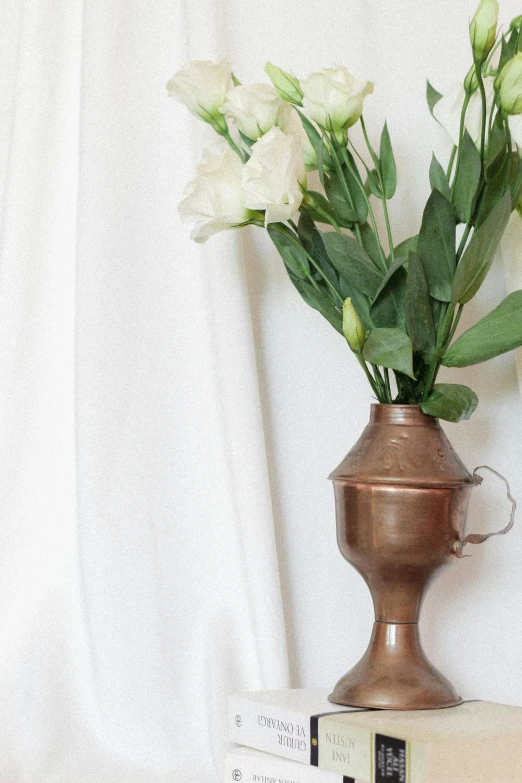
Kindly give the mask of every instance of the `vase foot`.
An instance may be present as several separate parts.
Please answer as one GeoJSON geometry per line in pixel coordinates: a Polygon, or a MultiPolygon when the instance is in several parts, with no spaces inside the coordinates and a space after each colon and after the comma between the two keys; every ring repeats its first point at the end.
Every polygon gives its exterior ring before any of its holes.
{"type": "Polygon", "coordinates": [[[375,622],[369,646],[363,658],[338,682],[329,698],[331,702],[347,706],[397,710],[420,710],[445,708],[459,705],[462,701],[447,679],[434,668],[424,655],[420,642],[417,623],[395,623],[375,622]]]}

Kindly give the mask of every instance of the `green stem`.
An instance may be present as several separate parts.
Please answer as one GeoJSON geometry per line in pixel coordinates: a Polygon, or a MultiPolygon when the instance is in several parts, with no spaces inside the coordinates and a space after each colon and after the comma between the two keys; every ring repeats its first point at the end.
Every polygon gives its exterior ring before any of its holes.
{"type": "MultiPolygon", "coordinates": [[[[336,148],[335,143],[335,138],[332,136],[331,140],[330,151],[343,189],[347,200],[355,217],[356,217],[356,213],[352,196],[349,189],[336,148]]],[[[362,246],[362,241],[359,224],[355,221],[353,229],[358,241],[362,246]]]]}
{"type": "MultiPolygon", "coordinates": [[[[272,228],[287,237],[306,254],[308,260],[314,268],[322,277],[327,285],[331,290],[342,306],[344,300],[340,293],[332,284],[321,268],[317,264],[315,260],[303,246],[299,240],[288,227],[281,223],[272,223],[272,228]]],[[[311,276],[310,278],[311,282],[316,282],[311,276]]]]}
{"type": "Polygon", "coordinates": [[[471,222],[466,225],[466,228],[462,236],[456,255],[456,264],[459,262],[465,247],[467,239],[472,228],[472,224],[471,222]]]}
{"type": "Polygon", "coordinates": [[[392,397],[390,381],[389,374],[389,370],[388,368],[384,368],[384,377],[386,393],[387,399],[389,404],[392,404],[392,397]]]}
{"type": "MultiPolygon", "coordinates": [[[[379,237],[379,235],[374,213],[364,186],[360,179],[359,172],[354,169],[348,157],[347,150],[344,148],[341,150],[345,164],[357,183],[358,186],[365,200],[373,229],[377,237],[379,237]]],[[[386,259],[381,245],[379,241],[379,252],[385,273],[388,269],[386,259]]],[[[359,240],[362,246],[362,243],[359,238],[359,240]]]]}
{"type": "Polygon", "coordinates": [[[243,162],[247,162],[248,158],[245,152],[240,149],[236,144],[230,135],[228,131],[222,134],[224,139],[228,142],[229,146],[236,152],[243,162]]]}
{"type": "Polygon", "coordinates": [[[455,186],[456,181],[459,167],[461,152],[461,145],[464,134],[465,126],[465,119],[466,113],[469,103],[471,96],[468,92],[466,94],[461,113],[460,127],[459,134],[459,143],[457,153],[457,160],[455,170],[455,174],[451,188],[451,198],[453,198],[455,186]]]}
{"type": "Polygon", "coordinates": [[[443,353],[445,353],[449,346],[452,340],[460,320],[464,306],[464,304],[459,304],[459,309],[458,307],[457,313],[455,317],[449,334],[444,344],[443,349],[443,353]]]}
{"type": "Polygon", "coordinates": [[[383,402],[381,395],[374,378],[373,378],[361,353],[362,352],[356,352],[356,356],[360,364],[363,369],[370,384],[379,402],[383,402]]]}
{"type": "Polygon", "coordinates": [[[457,146],[454,145],[451,153],[450,157],[446,174],[448,181],[449,182],[451,175],[456,154],[457,150],[457,146]]]}
{"type": "Polygon", "coordinates": [[[482,173],[484,176],[485,160],[485,143],[486,133],[487,113],[487,109],[485,89],[482,76],[481,67],[479,63],[475,60],[475,71],[481,96],[482,109],[481,116],[481,167],[482,173]]]}
{"type": "Polygon", "coordinates": [[[427,400],[431,392],[440,364],[443,353],[443,349],[449,332],[451,328],[453,318],[454,308],[450,303],[445,303],[446,308],[444,320],[439,330],[437,341],[432,360],[430,364],[422,399],[422,403],[427,400]]]}
{"type": "Polygon", "coordinates": [[[383,209],[387,232],[391,258],[394,262],[394,245],[392,236],[391,227],[387,205],[387,201],[382,174],[380,161],[371,144],[368,136],[363,116],[361,115],[360,120],[365,140],[376,170],[382,195],[381,202],[382,200],[383,209]]]}

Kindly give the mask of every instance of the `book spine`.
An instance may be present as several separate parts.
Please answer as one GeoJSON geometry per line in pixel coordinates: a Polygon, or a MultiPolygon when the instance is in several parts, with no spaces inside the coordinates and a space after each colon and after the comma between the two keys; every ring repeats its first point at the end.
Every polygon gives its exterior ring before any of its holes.
{"type": "Polygon", "coordinates": [[[259,751],[242,748],[238,748],[228,753],[225,762],[225,772],[224,783],[358,783],[352,779],[335,773],[324,771],[314,767],[259,751]]]}
{"type": "Polygon", "coordinates": [[[353,723],[336,720],[336,716],[326,716],[318,720],[317,745],[317,767],[372,783],[428,783],[427,760],[427,750],[424,744],[410,741],[373,732],[367,726],[357,725],[356,718],[353,723]]]}
{"type": "Polygon", "coordinates": [[[356,715],[357,710],[347,710],[354,716],[351,721],[339,717],[346,714],[338,712],[309,716],[280,706],[258,704],[238,695],[229,699],[229,738],[232,742],[323,769],[351,779],[371,783],[428,783],[426,745],[373,732],[366,726],[357,724],[356,715]]]}
{"type": "Polygon", "coordinates": [[[306,716],[287,708],[279,706],[259,704],[238,695],[232,695],[229,700],[229,739],[233,742],[306,764],[310,764],[311,749],[309,720],[306,716]]]}

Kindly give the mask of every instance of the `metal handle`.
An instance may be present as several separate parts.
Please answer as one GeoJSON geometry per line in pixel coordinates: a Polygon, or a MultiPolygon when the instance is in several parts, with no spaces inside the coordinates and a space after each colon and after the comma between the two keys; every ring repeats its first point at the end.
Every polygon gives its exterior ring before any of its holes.
{"type": "Polygon", "coordinates": [[[454,542],[453,547],[454,554],[459,558],[464,557],[463,550],[464,546],[468,543],[475,544],[479,544],[484,542],[491,537],[497,535],[504,535],[512,529],[514,523],[517,504],[511,493],[509,484],[505,477],[495,470],[488,466],[484,465],[478,467],[474,470],[473,477],[480,485],[483,481],[483,477],[478,474],[478,470],[488,470],[502,480],[506,486],[507,496],[512,505],[510,519],[506,527],[499,531],[483,534],[469,534],[462,540],[458,540],[454,542]]]}

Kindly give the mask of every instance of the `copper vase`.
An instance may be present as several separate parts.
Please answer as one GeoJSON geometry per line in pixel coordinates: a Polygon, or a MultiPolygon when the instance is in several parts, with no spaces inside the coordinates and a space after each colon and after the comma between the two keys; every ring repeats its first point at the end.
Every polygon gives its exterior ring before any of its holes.
{"type": "Polygon", "coordinates": [[[375,622],[369,646],[362,659],[338,682],[329,698],[334,704],[400,710],[444,708],[456,705],[462,701],[448,680],[431,665],[421,647],[418,625],[422,601],[428,587],[438,574],[454,560],[464,537],[469,492],[477,482],[461,462],[436,419],[423,414],[417,405],[372,405],[370,422],[353,448],[331,476],[335,490],[337,538],[340,551],[364,578],[372,594],[375,612],[375,622]]]}

